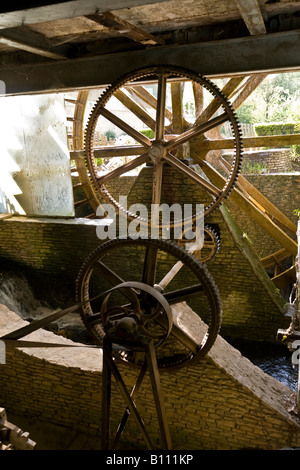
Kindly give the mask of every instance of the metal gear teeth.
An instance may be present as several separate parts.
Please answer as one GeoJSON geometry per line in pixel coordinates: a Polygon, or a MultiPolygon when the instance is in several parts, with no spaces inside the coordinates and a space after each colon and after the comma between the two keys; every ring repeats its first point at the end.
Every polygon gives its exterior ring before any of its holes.
{"type": "Polygon", "coordinates": [[[229,110],[232,117],[229,121],[235,136],[235,158],[239,160],[237,166],[233,163],[231,172],[227,181],[221,191],[221,195],[205,208],[206,215],[214,211],[222,204],[223,200],[228,198],[236,182],[241,169],[241,163],[243,147],[242,144],[242,130],[235,111],[228,99],[218,87],[212,81],[194,73],[194,72],[181,67],[160,65],[155,65],[133,71],[128,74],[124,75],[106,88],[96,102],[90,114],[85,133],[85,163],[90,172],[89,178],[95,190],[101,192],[103,197],[107,199],[129,217],[128,212],[119,206],[115,200],[106,189],[104,185],[99,188],[96,179],[97,170],[93,156],[92,139],[100,113],[96,111],[106,104],[116,90],[120,88],[128,82],[133,82],[134,80],[157,74],[161,70],[179,77],[188,77],[199,83],[217,99],[219,99],[221,105],[225,110],[229,110]],[[232,119],[234,119],[234,127],[232,119]]]}

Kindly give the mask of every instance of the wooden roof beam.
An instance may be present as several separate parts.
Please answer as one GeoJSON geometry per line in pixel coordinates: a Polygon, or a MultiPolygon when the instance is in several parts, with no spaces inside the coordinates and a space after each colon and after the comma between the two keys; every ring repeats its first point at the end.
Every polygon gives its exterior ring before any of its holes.
{"type": "MultiPolygon", "coordinates": [[[[44,1],[42,5],[37,6],[37,2],[33,0],[28,0],[14,6],[12,2],[8,5],[1,3],[0,10],[0,28],[8,28],[20,26],[25,24],[29,25],[32,24],[71,18],[110,11],[112,8],[112,4],[111,0],[79,0],[65,1],[53,0],[48,2],[44,1]]],[[[165,2],[169,0],[113,0],[113,7],[114,11],[121,9],[141,6],[151,4],[165,2]]]]}
{"type": "Polygon", "coordinates": [[[259,0],[236,0],[238,8],[245,23],[251,35],[259,35],[267,33],[265,25],[262,11],[262,7],[260,5],[259,0]]]}
{"type": "Polygon", "coordinates": [[[41,36],[36,34],[37,33],[30,32],[29,27],[26,31],[19,29],[0,29],[0,44],[1,44],[38,55],[57,60],[67,59],[69,57],[56,48],[55,50],[50,47],[49,42],[41,36]]]}
{"type": "Polygon", "coordinates": [[[110,29],[117,31],[122,35],[142,44],[147,45],[153,45],[157,44],[164,45],[165,41],[148,33],[125,20],[110,12],[105,13],[101,14],[86,15],[87,18],[110,29]]]}

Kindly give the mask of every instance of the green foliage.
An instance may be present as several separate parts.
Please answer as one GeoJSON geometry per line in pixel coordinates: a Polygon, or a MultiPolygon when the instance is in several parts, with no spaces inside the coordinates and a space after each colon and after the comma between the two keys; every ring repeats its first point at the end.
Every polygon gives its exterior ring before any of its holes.
{"type": "Polygon", "coordinates": [[[239,119],[242,123],[248,123],[252,124],[260,122],[283,122],[300,121],[300,90],[299,86],[300,74],[299,72],[272,74],[265,78],[261,84],[257,87],[239,108],[237,112],[239,119]]]}
{"type": "MultiPolygon", "coordinates": [[[[255,131],[258,136],[277,135],[300,134],[300,122],[285,122],[283,123],[273,123],[261,124],[255,125],[255,131]]],[[[292,151],[292,157],[293,159],[297,158],[300,154],[300,145],[292,145],[287,147],[291,147],[292,151]]]]}
{"type": "Polygon", "coordinates": [[[300,133],[300,123],[292,122],[285,122],[281,123],[273,123],[259,124],[255,125],[255,131],[258,136],[277,135],[281,135],[296,134],[300,133]]]}
{"type": "Polygon", "coordinates": [[[256,162],[252,162],[246,161],[243,165],[243,173],[246,174],[259,174],[263,173],[267,171],[267,167],[262,164],[263,163],[256,162]]]}
{"type": "Polygon", "coordinates": [[[296,216],[300,219],[300,209],[296,209],[293,211],[296,216]]]}
{"type": "Polygon", "coordinates": [[[116,137],[116,133],[114,131],[110,130],[109,130],[105,132],[105,136],[106,136],[108,140],[110,139],[114,140],[116,137]]]}
{"type": "Polygon", "coordinates": [[[153,139],[154,137],[154,131],[151,129],[146,129],[139,131],[144,135],[150,139],[153,139]]]}

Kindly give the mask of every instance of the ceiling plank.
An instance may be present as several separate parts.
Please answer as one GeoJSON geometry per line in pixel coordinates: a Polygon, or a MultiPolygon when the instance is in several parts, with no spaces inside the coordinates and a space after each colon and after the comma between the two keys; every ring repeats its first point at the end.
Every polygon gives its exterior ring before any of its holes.
{"type": "Polygon", "coordinates": [[[244,21],[251,35],[259,35],[267,33],[262,12],[259,4],[257,0],[237,0],[237,5],[244,21]]]}
{"type": "Polygon", "coordinates": [[[21,9],[16,6],[6,6],[2,3],[0,7],[0,28],[8,28],[20,26],[26,24],[32,24],[77,17],[106,12],[112,10],[112,2],[114,11],[121,9],[142,6],[150,4],[165,2],[169,0],[113,0],[87,0],[57,1],[44,1],[42,5],[37,6],[37,2],[33,0],[20,3],[21,9]]]}
{"type": "Polygon", "coordinates": [[[175,65],[183,67],[210,78],[240,75],[248,75],[269,72],[268,73],[296,70],[300,70],[300,31],[295,31],[218,41],[204,42],[189,45],[159,46],[141,50],[121,53],[109,54],[81,58],[27,65],[5,64],[0,65],[0,79],[6,83],[6,95],[37,93],[95,88],[108,85],[126,73],[141,67],[150,66],[154,64],[175,65]]]}
{"type": "Polygon", "coordinates": [[[38,55],[57,60],[67,59],[67,55],[61,53],[57,50],[53,50],[50,46],[48,41],[36,34],[31,34],[29,30],[6,29],[2,29],[0,32],[0,44],[1,44],[38,55]]]}
{"type": "Polygon", "coordinates": [[[107,12],[100,15],[87,15],[86,17],[91,20],[108,28],[118,31],[122,35],[127,37],[135,41],[145,45],[153,45],[157,44],[164,45],[165,41],[148,33],[125,20],[110,12],[107,12]]]}

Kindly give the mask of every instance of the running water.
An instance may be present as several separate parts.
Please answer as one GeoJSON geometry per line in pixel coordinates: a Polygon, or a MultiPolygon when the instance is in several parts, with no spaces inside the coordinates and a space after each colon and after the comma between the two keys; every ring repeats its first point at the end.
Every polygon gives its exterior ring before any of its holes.
{"type": "MultiPolygon", "coordinates": [[[[45,302],[36,299],[27,278],[22,273],[10,272],[9,271],[0,273],[0,304],[4,305],[11,311],[15,313],[23,319],[30,322],[39,319],[43,318],[59,310],[51,307],[45,302]]],[[[73,340],[85,343],[90,341],[85,328],[78,313],[71,313],[51,324],[48,328],[73,340]]]]}

